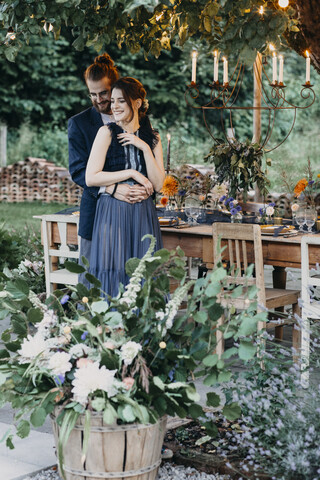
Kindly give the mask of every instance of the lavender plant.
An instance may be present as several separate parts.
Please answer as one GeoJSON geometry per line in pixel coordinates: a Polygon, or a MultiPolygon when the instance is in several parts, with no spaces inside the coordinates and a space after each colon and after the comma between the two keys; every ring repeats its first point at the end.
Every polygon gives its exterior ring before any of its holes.
{"type": "MultiPolygon", "coordinates": [[[[240,465],[242,478],[253,478],[262,480],[267,477],[273,480],[316,480],[320,478],[320,389],[317,381],[306,389],[301,386],[301,373],[299,364],[292,363],[291,358],[292,352],[275,344],[271,344],[263,357],[264,369],[261,369],[260,359],[253,359],[248,363],[246,373],[239,374],[226,393],[241,407],[242,416],[239,422],[240,428],[228,433],[226,443],[220,446],[223,455],[232,452],[242,459],[240,465]]],[[[312,363],[318,363],[319,344],[316,333],[311,340],[312,363]]]]}

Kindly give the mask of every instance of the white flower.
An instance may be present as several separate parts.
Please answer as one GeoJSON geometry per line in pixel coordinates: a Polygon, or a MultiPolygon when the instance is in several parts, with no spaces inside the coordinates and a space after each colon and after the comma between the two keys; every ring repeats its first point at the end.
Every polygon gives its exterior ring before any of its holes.
{"type": "Polygon", "coordinates": [[[91,348],[85,344],[76,344],[71,347],[69,351],[70,355],[75,358],[80,358],[89,354],[91,350],[91,348]]]}
{"type": "Polygon", "coordinates": [[[270,216],[274,214],[274,208],[272,206],[268,206],[266,209],[266,215],[269,216],[270,216]]]}
{"type": "Polygon", "coordinates": [[[142,346],[139,344],[133,341],[129,341],[121,347],[121,357],[124,362],[125,365],[130,365],[135,357],[137,356],[138,352],[142,350],[142,346]]]}
{"type": "Polygon", "coordinates": [[[300,207],[298,203],[293,203],[291,207],[292,212],[296,212],[300,207]]]}
{"type": "Polygon", "coordinates": [[[117,390],[115,386],[116,382],[115,378],[116,370],[108,370],[105,366],[99,367],[99,362],[89,363],[84,367],[75,370],[74,380],[72,381],[73,387],[72,391],[74,395],[74,400],[85,406],[88,401],[88,396],[98,390],[101,390],[106,392],[109,398],[117,394],[117,390]]]}
{"type": "Polygon", "coordinates": [[[176,315],[179,308],[185,296],[193,283],[193,281],[189,281],[189,282],[182,286],[177,288],[174,293],[171,299],[167,304],[166,306],[165,313],[167,316],[166,323],[166,327],[167,329],[171,329],[173,325],[173,320],[176,315]]]}
{"type": "Polygon", "coordinates": [[[145,264],[149,261],[153,261],[156,257],[152,258],[152,254],[155,248],[156,241],[155,237],[149,235],[145,235],[142,239],[143,240],[148,237],[150,238],[150,244],[148,249],[145,255],[143,256],[134,272],[133,273],[128,284],[126,285],[125,290],[120,301],[121,304],[126,304],[132,307],[136,300],[137,294],[141,288],[141,283],[143,279],[145,270],[145,264]]]}
{"type": "Polygon", "coordinates": [[[165,315],[163,311],[159,311],[155,313],[157,314],[155,315],[157,320],[161,320],[159,321],[163,320],[165,315]]]}
{"type": "Polygon", "coordinates": [[[228,190],[227,186],[224,184],[218,184],[214,186],[211,191],[211,195],[213,200],[216,201],[220,200],[221,197],[226,196],[227,196],[228,190]]]}
{"type": "Polygon", "coordinates": [[[55,352],[51,357],[48,364],[49,369],[52,370],[53,375],[65,375],[65,373],[71,370],[72,366],[70,362],[71,357],[69,353],[63,352],[55,352]]]}
{"type": "Polygon", "coordinates": [[[44,339],[50,332],[49,331],[50,327],[51,327],[57,323],[58,319],[56,315],[53,310],[45,310],[43,314],[43,318],[40,323],[37,324],[37,329],[39,334],[43,336],[44,339]]]}
{"type": "Polygon", "coordinates": [[[19,358],[19,363],[29,363],[39,355],[42,356],[46,353],[48,349],[48,345],[46,341],[41,335],[37,333],[34,337],[28,335],[24,340],[20,348],[17,353],[19,354],[21,358],[19,358]]]}

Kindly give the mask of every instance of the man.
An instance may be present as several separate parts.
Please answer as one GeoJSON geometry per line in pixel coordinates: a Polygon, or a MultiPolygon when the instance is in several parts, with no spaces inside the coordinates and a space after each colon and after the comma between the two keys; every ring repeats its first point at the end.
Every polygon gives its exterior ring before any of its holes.
{"type": "MultiPolygon", "coordinates": [[[[93,106],[69,119],[68,124],[69,159],[69,170],[73,181],[84,189],[80,206],[79,236],[81,237],[80,246],[80,259],[84,256],[90,260],[90,254],[92,234],[97,200],[99,193],[112,193],[115,185],[96,187],[87,187],[85,180],[85,171],[93,142],[100,127],[114,120],[110,108],[111,85],[119,78],[119,73],[110,56],[106,53],[95,58],[94,63],[86,69],[84,76],[93,106]]],[[[144,187],[137,185],[119,184],[115,194],[115,198],[131,203],[139,202],[148,197],[144,187]]],[[[80,282],[84,282],[84,277],[80,275],[80,282]]],[[[84,283],[89,286],[88,282],[84,283]]]]}

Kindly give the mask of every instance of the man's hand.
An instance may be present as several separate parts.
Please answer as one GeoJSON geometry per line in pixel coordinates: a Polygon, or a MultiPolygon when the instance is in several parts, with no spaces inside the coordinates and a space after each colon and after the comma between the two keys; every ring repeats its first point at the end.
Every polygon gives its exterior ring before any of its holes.
{"type": "MultiPolygon", "coordinates": [[[[118,186],[114,196],[116,199],[130,203],[135,203],[140,202],[148,198],[149,196],[146,191],[144,187],[140,185],[130,185],[126,183],[122,183],[117,185],[118,186]]],[[[108,194],[112,193],[114,186],[112,185],[105,188],[108,194]]]]}

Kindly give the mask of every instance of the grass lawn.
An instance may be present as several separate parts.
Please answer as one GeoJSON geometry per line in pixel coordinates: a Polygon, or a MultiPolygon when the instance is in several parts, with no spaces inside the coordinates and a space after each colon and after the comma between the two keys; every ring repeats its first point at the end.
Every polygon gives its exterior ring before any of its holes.
{"type": "Polygon", "coordinates": [[[54,213],[69,207],[71,207],[64,204],[52,203],[48,204],[36,201],[35,202],[13,203],[0,203],[0,224],[5,224],[9,229],[13,228],[17,230],[23,229],[26,227],[40,232],[40,220],[33,218],[34,215],[38,215],[54,213]]]}

